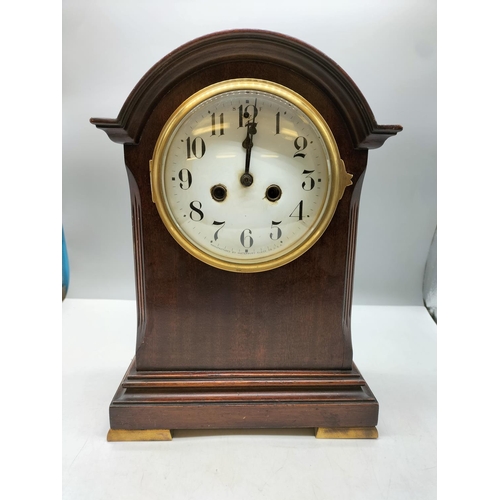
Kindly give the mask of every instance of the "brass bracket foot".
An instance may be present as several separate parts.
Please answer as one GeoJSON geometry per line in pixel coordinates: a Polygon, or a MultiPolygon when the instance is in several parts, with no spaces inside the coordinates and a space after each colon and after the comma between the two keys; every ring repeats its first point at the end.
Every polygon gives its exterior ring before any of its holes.
{"type": "Polygon", "coordinates": [[[318,439],[374,439],[378,437],[378,432],[376,427],[363,427],[341,428],[329,428],[319,427],[315,429],[315,437],[318,439]]]}
{"type": "Polygon", "coordinates": [[[168,429],[159,429],[137,430],[115,429],[110,429],[107,435],[107,441],[113,442],[116,441],[172,441],[172,432],[168,429]]]}
{"type": "MultiPolygon", "coordinates": [[[[111,442],[124,441],[172,441],[172,432],[168,429],[129,430],[123,429],[110,429],[107,435],[107,441],[111,442]]],[[[376,427],[331,428],[320,427],[315,429],[315,437],[318,439],[374,439],[378,437],[378,432],[376,427]]]]}

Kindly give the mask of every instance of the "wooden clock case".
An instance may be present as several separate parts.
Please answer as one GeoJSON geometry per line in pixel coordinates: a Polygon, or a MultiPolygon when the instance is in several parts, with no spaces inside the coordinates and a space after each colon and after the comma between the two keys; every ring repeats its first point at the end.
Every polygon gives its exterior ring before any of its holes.
{"type": "Polygon", "coordinates": [[[234,428],[293,428],[308,427],[330,429],[333,436],[375,437],[379,404],[352,360],[351,313],[358,208],[368,149],[380,147],[387,138],[402,130],[400,126],[378,126],[364,97],[344,71],[324,54],[297,40],[276,33],[252,30],[237,30],[212,34],[188,43],[160,60],[140,81],[128,97],[116,119],[91,119],[92,123],[107,133],[111,140],[124,144],[125,162],[130,186],[137,303],[137,352],[110,405],[111,430],[107,439],[169,439],[171,429],[234,428]],[[353,185],[347,188],[325,233],[304,255],[280,268],[260,273],[242,274],[215,269],[191,256],[176,243],[163,224],[151,196],[149,161],[162,127],[179,105],[194,93],[212,83],[235,78],[256,78],[277,82],[299,93],[321,112],[332,131],[353,185]]]}

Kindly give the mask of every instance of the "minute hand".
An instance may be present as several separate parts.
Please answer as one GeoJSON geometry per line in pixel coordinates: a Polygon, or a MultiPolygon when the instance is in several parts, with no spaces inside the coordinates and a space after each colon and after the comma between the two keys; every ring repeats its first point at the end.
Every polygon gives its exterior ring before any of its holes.
{"type": "Polygon", "coordinates": [[[241,176],[240,180],[242,184],[248,187],[253,183],[253,178],[249,171],[250,170],[251,152],[253,145],[253,137],[256,133],[255,115],[257,114],[257,100],[255,100],[254,111],[252,122],[249,122],[246,124],[247,128],[247,134],[245,139],[241,145],[246,149],[245,168],[245,173],[241,176]]]}

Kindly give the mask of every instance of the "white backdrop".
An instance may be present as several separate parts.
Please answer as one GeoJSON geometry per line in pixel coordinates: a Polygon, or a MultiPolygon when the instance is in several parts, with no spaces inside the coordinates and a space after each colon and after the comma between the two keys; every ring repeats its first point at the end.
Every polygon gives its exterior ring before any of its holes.
{"type": "Polygon", "coordinates": [[[287,1],[255,0],[243,3],[227,0],[145,0],[63,0],[63,220],[69,255],[71,276],[68,297],[131,299],[135,298],[129,192],[123,160],[123,149],[89,123],[89,117],[115,118],[130,91],[149,68],[171,51],[194,38],[219,30],[239,28],[267,29],[298,38],[324,52],[344,69],[359,87],[370,105],[379,124],[401,124],[405,129],[380,149],[370,151],[360,207],[354,298],[356,304],[422,304],[422,284],[425,262],[436,224],[436,4],[430,0],[287,1]]]}

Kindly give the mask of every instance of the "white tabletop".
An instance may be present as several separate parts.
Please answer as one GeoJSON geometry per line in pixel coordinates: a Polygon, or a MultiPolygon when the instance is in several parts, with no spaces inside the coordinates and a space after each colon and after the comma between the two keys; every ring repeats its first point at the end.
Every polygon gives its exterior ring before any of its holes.
{"type": "Polygon", "coordinates": [[[312,430],[176,431],[172,442],[106,442],[106,435],[109,428],[108,406],[134,353],[136,316],[134,301],[66,299],[63,303],[63,497],[67,500],[208,499],[246,499],[299,500],[316,499],[369,500],[373,499],[424,500],[436,498],[436,326],[424,307],[382,306],[354,306],[352,317],[354,360],[381,405],[377,440],[316,440],[312,430]]]}

